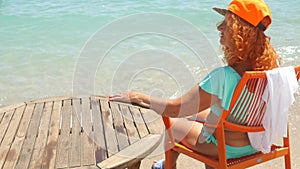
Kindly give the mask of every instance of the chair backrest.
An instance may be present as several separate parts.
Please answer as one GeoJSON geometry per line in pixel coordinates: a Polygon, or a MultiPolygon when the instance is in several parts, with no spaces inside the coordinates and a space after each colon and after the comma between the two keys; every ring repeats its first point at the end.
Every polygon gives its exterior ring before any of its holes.
{"type": "Polygon", "coordinates": [[[257,72],[246,72],[243,76],[241,81],[238,85],[233,95],[230,106],[228,111],[226,111],[226,117],[227,115],[226,121],[242,125],[249,126],[260,126],[265,110],[265,103],[262,98],[265,87],[267,83],[266,76],[265,72],[261,71],[257,72]]]}
{"type": "MultiPolygon", "coordinates": [[[[262,97],[267,83],[266,71],[248,71],[245,72],[236,88],[231,101],[229,109],[224,111],[222,115],[222,119],[226,120],[225,125],[226,128],[235,128],[240,127],[240,129],[246,132],[253,131],[263,131],[262,122],[266,108],[266,104],[262,97]]],[[[295,66],[295,72],[298,80],[300,76],[300,66],[295,66]]]]}

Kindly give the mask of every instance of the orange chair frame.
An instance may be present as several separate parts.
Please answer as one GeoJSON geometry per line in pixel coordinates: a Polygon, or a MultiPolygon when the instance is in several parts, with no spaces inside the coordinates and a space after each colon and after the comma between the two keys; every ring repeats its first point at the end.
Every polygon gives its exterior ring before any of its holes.
{"type": "MultiPolygon", "coordinates": [[[[236,102],[237,102],[240,95],[247,82],[251,79],[266,79],[266,71],[248,71],[245,72],[235,90],[231,101],[230,106],[228,111],[224,110],[221,118],[219,122],[216,127],[216,138],[218,141],[218,159],[213,159],[207,156],[188,148],[181,144],[175,142],[171,131],[172,130],[167,130],[171,140],[166,144],[171,144],[166,147],[173,147],[165,151],[165,169],[172,169],[172,152],[174,151],[185,154],[190,157],[200,161],[212,167],[220,169],[238,169],[250,167],[273,159],[284,156],[286,169],[291,169],[290,145],[289,142],[289,128],[287,137],[283,138],[283,145],[279,146],[273,145],[271,148],[271,152],[265,153],[260,152],[243,157],[234,159],[226,159],[225,138],[224,130],[227,129],[243,132],[255,132],[264,131],[263,125],[255,126],[249,126],[237,124],[226,120],[236,102]]],[[[166,129],[168,129],[171,127],[170,119],[168,117],[162,116],[166,129]]],[[[300,65],[294,67],[297,79],[298,81],[300,77],[300,65]]]]}

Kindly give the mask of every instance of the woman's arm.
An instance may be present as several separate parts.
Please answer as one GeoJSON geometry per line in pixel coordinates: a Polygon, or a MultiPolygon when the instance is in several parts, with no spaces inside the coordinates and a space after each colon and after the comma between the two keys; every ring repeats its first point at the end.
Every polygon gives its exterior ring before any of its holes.
{"type": "Polygon", "coordinates": [[[108,100],[113,101],[129,102],[137,104],[141,106],[149,108],[162,115],[172,117],[182,117],[192,115],[209,108],[212,102],[212,95],[208,93],[203,90],[197,85],[191,89],[186,93],[182,96],[176,99],[166,99],[155,97],[140,93],[133,92],[129,92],[110,96],[108,100]]]}

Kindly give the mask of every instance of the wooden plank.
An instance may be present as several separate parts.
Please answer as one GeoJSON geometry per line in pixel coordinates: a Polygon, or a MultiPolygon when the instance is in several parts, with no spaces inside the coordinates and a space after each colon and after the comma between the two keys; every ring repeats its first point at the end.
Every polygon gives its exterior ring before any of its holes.
{"type": "Polygon", "coordinates": [[[92,95],[93,98],[98,99],[102,101],[109,101],[109,97],[108,96],[96,95],[92,95]]]}
{"type": "Polygon", "coordinates": [[[136,124],[130,111],[128,106],[123,105],[119,105],[120,108],[123,116],[125,127],[126,128],[129,140],[129,143],[132,144],[137,141],[141,138],[139,135],[139,134],[136,124]]]}
{"type": "MultiPolygon", "coordinates": [[[[2,143],[0,145],[0,168],[4,167],[3,166],[9,151],[14,140],[16,136],[17,130],[19,126],[19,124],[23,114],[25,106],[24,106],[17,108],[14,113],[13,118],[12,116],[11,122],[7,130],[6,134],[3,139],[2,143]]],[[[9,158],[8,160],[10,160],[9,158]]]]}
{"type": "Polygon", "coordinates": [[[28,103],[40,103],[49,102],[53,102],[65,100],[70,100],[74,97],[70,96],[55,96],[57,97],[53,97],[41,98],[39,99],[26,102],[26,103],[30,104],[28,103]]]}
{"type": "Polygon", "coordinates": [[[101,110],[103,122],[103,126],[104,130],[105,140],[107,147],[108,156],[110,157],[111,155],[115,154],[119,151],[117,146],[118,144],[115,132],[113,127],[113,123],[110,109],[107,101],[100,100],[101,110]]]}
{"type": "Polygon", "coordinates": [[[2,112],[0,115],[0,125],[5,114],[5,112],[2,112]]]}
{"type": "Polygon", "coordinates": [[[72,168],[73,169],[100,169],[95,165],[92,165],[88,166],[84,166],[72,168]]]}
{"type": "Polygon", "coordinates": [[[48,131],[50,127],[50,119],[52,111],[53,106],[53,102],[46,102],[42,113],[39,127],[37,136],[36,143],[33,150],[31,160],[29,167],[30,169],[37,168],[41,168],[42,166],[42,159],[44,155],[48,136],[48,131]]]}
{"type": "Polygon", "coordinates": [[[63,100],[63,104],[61,112],[61,121],[60,126],[61,124],[60,133],[58,139],[57,155],[56,160],[56,167],[59,168],[64,168],[68,167],[69,160],[70,138],[70,128],[71,108],[71,100],[63,100]]]}
{"type": "Polygon", "coordinates": [[[149,132],[144,120],[143,117],[140,112],[138,108],[133,107],[129,107],[129,109],[133,117],[135,123],[137,127],[140,137],[142,138],[149,134],[149,132]]]}
{"type": "Polygon", "coordinates": [[[98,167],[103,168],[117,168],[130,167],[131,166],[127,166],[128,163],[132,163],[138,161],[136,160],[140,160],[150,154],[157,146],[160,143],[162,139],[162,135],[158,134],[149,134],[140,140],[136,142],[130,146],[124,149],[116,154],[105,160],[97,164],[98,167]]]}
{"type": "Polygon", "coordinates": [[[62,104],[62,101],[55,101],[53,105],[52,113],[49,130],[49,134],[45,150],[45,155],[43,159],[43,161],[42,168],[46,169],[51,168],[55,168],[55,161],[57,153],[57,148],[58,140],[60,125],[60,120],[62,104]]]}
{"type": "Polygon", "coordinates": [[[8,111],[10,111],[18,108],[26,105],[23,101],[22,103],[18,103],[16,104],[10,105],[3,107],[0,108],[0,115],[8,111]]]}
{"type": "Polygon", "coordinates": [[[0,144],[2,143],[4,136],[5,135],[9,125],[14,113],[14,108],[13,110],[7,111],[2,119],[1,123],[0,124],[0,144]]]}
{"type": "Polygon", "coordinates": [[[25,139],[26,133],[29,126],[30,120],[34,111],[35,104],[29,104],[28,106],[27,104],[24,112],[15,138],[13,142],[6,158],[6,161],[3,167],[4,169],[9,168],[15,168],[17,161],[21,152],[21,150],[23,143],[25,139]]]}
{"type": "Polygon", "coordinates": [[[92,116],[94,127],[94,137],[95,149],[95,153],[96,163],[100,162],[104,160],[108,157],[106,145],[105,141],[105,137],[104,133],[103,124],[102,118],[100,110],[100,100],[93,97],[91,100],[92,112],[92,116]]]}
{"type": "Polygon", "coordinates": [[[75,99],[73,100],[72,109],[72,129],[70,141],[71,142],[70,149],[70,167],[77,167],[81,166],[81,125],[81,108],[80,101],[79,99],[75,99]]]}
{"type": "Polygon", "coordinates": [[[81,143],[82,151],[82,165],[90,165],[95,164],[94,147],[94,137],[92,131],[92,122],[91,115],[90,102],[90,98],[86,97],[82,98],[82,118],[83,132],[81,136],[82,136],[82,145],[81,143]]]}
{"type": "Polygon", "coordinates": [[[117,138],[119,149],[119,151],[124,149],[125,148],[129,145],[129,141],[126,129],[124,125],[123,119],[117,103],[113,102],[110,102],[111,109],[113,121],[113,123],[115,130],[117,138]]]}
{"type": "Polygon", "coordinates": [[[40,119],[44,105],[44,103],[38,103],[40,104],[36,104],[34,110],[32,117],[30,120],[29,126],[28,129],[24,142],[20,156],[18,161],[16,165],[16,168],[28,168],[31,158],[31,152],[33,152],[33,148],[36,141],[38,129],[40,123],[40,119]]]}
{"type": "MultiPolygon", "coordinates": [[[[26,102],[27,103],[36,103],[47,102],[51,102],[51,101],[53,102],[65,100],[69,100],[78,99],[91,97],[88,95],[77,95],[75,96],[59,96],[51,97],[43,98],[39,99],[26,102]]],[[[100,98],[105,98],[104,96],[100,96],[100,98]]]]}
{"type": "Polygon", "coordinates": [[[164,126],[161,115],[159,115],[155,112],[153,110],[141,108],[140,111],[142,116],[145,121],[146,125],[147,123],[147,128],[149,129],[150,133],[155,134],[160,134],[164,132],[164,126]]]}

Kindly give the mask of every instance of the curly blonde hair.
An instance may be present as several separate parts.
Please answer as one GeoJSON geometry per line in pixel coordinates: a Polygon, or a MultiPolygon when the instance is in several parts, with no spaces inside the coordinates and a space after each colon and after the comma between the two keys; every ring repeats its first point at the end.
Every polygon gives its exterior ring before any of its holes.
{"type": "Polygon", "coordinates": [[[277,54],[273,47],[271,46],[270,41],[270,37],[265,35],[263,31],[251,25],[236,15],[230,12],[226,25],[226,29],[229,29],[229,33],[232,38],[229,45],[223,46],[223,50],[225,55],[224,58],[229,66],[233,66],[237,64],[244,64],[248,70],[269,70],[278,67],[279,64],[281,64],[281,58],[277,54]]]}

